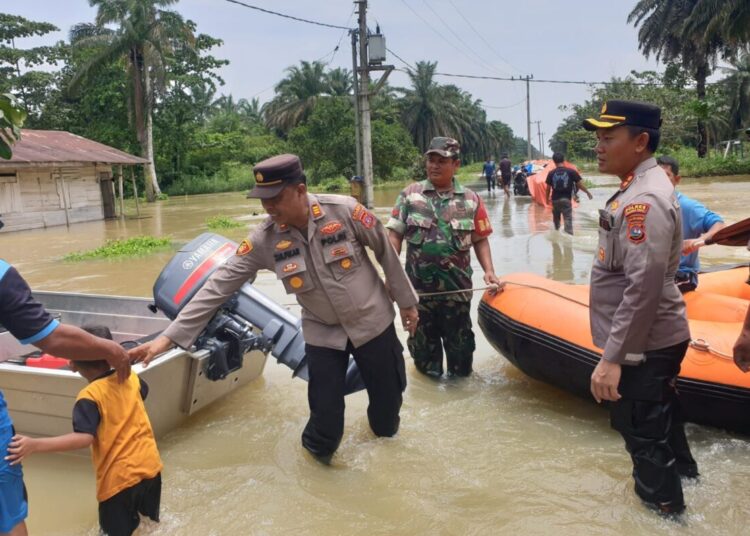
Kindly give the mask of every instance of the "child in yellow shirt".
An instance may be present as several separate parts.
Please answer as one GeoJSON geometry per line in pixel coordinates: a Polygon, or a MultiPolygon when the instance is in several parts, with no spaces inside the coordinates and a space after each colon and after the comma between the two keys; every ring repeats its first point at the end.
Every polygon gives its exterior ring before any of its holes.
{"type": "MultiPolygon", "coordinates": [[[[13,464],[19,463],[27,456],[35,452],[57,452],[74,450],[91,446],[92,458],[96,471],[97,499],[99,503],[99,522],[104,533],[111,536],[130,535],[140,524],[140,513],[158,522],[160,508],[162,463],[157,448],[153,432],[144,404],[149,386],[133,372],[125,383],[118,383],[116,376],[106,361],[74,361],[70,362],[73,370],[80,373],[89,383],[78,395],[73,411],[73,432],[62,436],[43,438],[32,438],[18,434],[12,438],[6,459],[13,464]]],[[[97,336],[112,339],[109,328],[97,326],[83,329],[97,336]]]]}

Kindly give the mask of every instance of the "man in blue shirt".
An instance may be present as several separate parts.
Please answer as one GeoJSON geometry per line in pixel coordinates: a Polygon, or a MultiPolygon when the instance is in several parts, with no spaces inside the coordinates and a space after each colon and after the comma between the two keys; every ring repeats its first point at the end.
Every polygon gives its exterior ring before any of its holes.
{"type": "MultiPolygon", "coordinates": [[[[106,359],[116,370],[121,381],[127,378],[130,370],[128,354],[120,345],[112,341],[96,337],[76,327],[62,324],[48,313],[41,304],[34,299],[27,283],[11,265],[0,259],[0,324],[23,344],[32,344],[52,355],[80,360],[93,360],[106,359]]],[[[4,397],[0,390],[0,534],[10,533],[14,536],[21,536],[27,534],[25,525],[28,509],[22,471],[20,464],[11,466],[5,459],[9,443],[14,434],[13,426],[4,397]]]]}
{"type": "Polygon", "coordinates": [[[483,174],[487,181],[488,194],[489,193],[496,188],[496,178],[495,180],[496,167],[494,161],[488,156],[483,167],[483,174]]]}
{"type": "MultiPolygon", "coordinates": [[[[717,214],[706,208],[703,204],[676,191],[675,194],[681,208],[683,236],[683,247],[679,267],[675,275],[675,280],[679,289],[684,293],[693,290],[697,287],[700,264],[697,242],[708,239],[725,226],[723,219],[717,214]]],[[[675,159],[669,156],[664,155],[657,158],[657,163],[664,169],[671,181],[676,186],[680,183],[679,164],[675,159]]]]}

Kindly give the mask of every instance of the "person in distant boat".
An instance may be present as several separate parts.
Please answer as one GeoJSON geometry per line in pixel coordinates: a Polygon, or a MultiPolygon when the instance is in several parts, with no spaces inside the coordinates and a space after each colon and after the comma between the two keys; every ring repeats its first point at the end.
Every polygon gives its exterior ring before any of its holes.
{"type": "Polygon", "coordinates": [[[582,182],[580,174],[574,169],[564,166],[565,158],[561,152],[555,152],[552,158],[556,168],[549,171],[546,180],[546,200],[551,203],[553,211],[553,222],[556,230],[560,229],[560,218],[564,219],[564,229],[567,234],[573,235],[572,212],[572,199],[578,189],[584,191],[591,201],[593,197],[582,182]]]}
{"type": "Polygon", "coordinates": [[[592,269],[590,291],[590,321],[594,345],[602,349],[602,356],[591,377],[591,391],[596,401],[610,400],[611,424],[623,437],[632,459],[636,495],[663,514],[680,514],[685,508],[680,477],[696,477],[699,471],[690,451],[680,416],[675,383],[690,340],[685,304],[674,280],[682,247],[682,232],[680,210],[669,178],[653,157],[660,138],[661,110],[652,104],[632,101],[610,100],[603,107],[599,119],[585,119],[583,126],[597,135],[596,151],[599,171],[618,176],[621,182],[619,188],[599,213],[599,245],[592,269]]]}
{"type": "MultiPolygon", "coordinates": [[[[744,372],[750,371],[750,308],[749,308],[740,334],[733,348],[733,355],[735,364],[744,372]]],[[[750,251],[750,241],[748,241],[747,248],[750,251]]],[[[750,277],[746,283],[750,284],[750,277]]]]}
{"type": "Polygon", "coordinates": [[[501,177],[502,185],[506,198],[510,196],[510,191],[509,187],[511,182],[512,174],[512,164],[509,158],[508,154],[503,154],[499,163],[498,168],[501,177]]]}
{"type": "Polygon", "coordinates": [[[488,156],[483,167],[483,173],[485,178],[487,182],[487,186],[488,194],[495,190],[496,186],[496,167],[495,162],[490,159],[492,158],[488,156]]]}
{"type": "Polygon", "coordinates": [[[260,162],[253,168],[256,184],[248,196],[259,199],[269,216],[239,246],[235,255],[217,269],[175,319],[159,337],[130,351],[133,358],[145,364],[174,345],[189,349],[221,305],[245,283],[254,279],[261,268],[274,271],[287,293],[295,295],[302,308],[302,323],[309,374],[308,393],[310,417],[302,435],[302,446],[320,461],[328,464],[339,445],[344,432],[345,380],[350,355],[356,362],[369,396],[368,418],[371,429],[378,437],[391,437],[397,433],[406,378],[402,346],[395,332],[393,298],[399,305],[403,328],[413,334],[418,322],[417,297],[379,219],[351,196],[309,194],[300,158],[284,153],[260,162]],[[370,249],[383,269],[392,298],[369,256],[365,247],[370,249]]]}
{"type": "Polygon", "coordinates": [[[488,236],[493,232],[482,198],[458,182],[454,176],[460,165],[460,146],[456,139],[436,136],[431,142],[426,154],[427,180],[410,185],[400,192],[387,225],[390,240],[397,253],[401,252],[403,239],[407,241],[406,272],[417,292],[436,295],[419,297],[419,323],[415,333],[408,340],[408,346],[417,370],[424,374],[440,378],[443,373],[443,347],[446,355],[448,376],[467,376],[471,374],[475,342],[470,314],[472,281],[471,252],[472,247],[484,271],[484,284],[502,286],[494,271],[488,236]]]}
{"type": "MultiPolygon", "coordinates": [[[[96,472],[96,494],[99,505],[99,522],[103,533],[109,536],[130,536],[140,524],[140,514],[158,522],[160,510],[162,463],[144,401],[148,394],[148,384],[133,371],[124,383],[119,383],[108,362],[104,360],[83,361],[73,360],[70,367],[89,382],[77,396],[72,415],[73,432],[61,436],[36,438],[15,434],[9,445],[6,459],[12,467],[36,452],[64,452],[90,447],[96,472]]],[[[112,340],[112,334],[106,326],[92,326],[83,330],[100,338],[112,340]]]]}
{"type": "MultiPolygon", "coordinates": [[[[717,232],[726,226],[721,216],[708,209],[701,203],[675,190],[675,194],[680,206],[682,220],[683,242],[680,264],[675,276],[678,288],[684,293],[690,291],[695,290],[698,284],[698,272],[700,271],[699,248],[696,243],[709,239],[717,232]]],[[[675,188],[680,183],[679,164],[672,156],[663,155],[657,158],[658,164],[663,168],[675,188]]]]}
{"type": "MultiPolygon", "coordinates": [[[[45,310],[43,306],[33,298],[31,289],[18,271],[5,261],[0,258],[0,324],[23,344],[31,344],[54,356],[89,360],[106,359],[117,371],[119,380],[124,381],[130,373],[130,360],[126,351],[117,343],[96,337],[76,327],[61,323],[45,310]]],[[[28,512],[28,505],[21,464],[10,465],[4,455],[15,432],[2,391],[0,391],[0,453],[0,507],[0,533],[18,536],[27,534],[25,522],[28,512]]]]}

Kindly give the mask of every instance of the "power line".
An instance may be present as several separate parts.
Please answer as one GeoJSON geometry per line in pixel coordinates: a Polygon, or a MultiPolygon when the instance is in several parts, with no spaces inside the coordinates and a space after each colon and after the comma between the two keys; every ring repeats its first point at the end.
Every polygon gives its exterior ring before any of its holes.
{"type": "Polygon", "coordinates": [[[225,1],[265,13],[309,24],[336,29],[349,30],[352,28],[310,20],[277,12],[249,4],[236,0],[225,0],[225,1]]]}
{"type": "Polygon", "coordinates": [[[519,72],[523,72],[512,64],[498,52],[488,40],[484,38],[482,32],[478,31],[474,25],[465,17],[461,9],[456,6],[453,2],[453,0],[448,0],[451,5],[456,11],[459,15],[467,24],[473,31],[487,46],[492,52],[506,64],[516,71],[519,72]]]}
{"type": "Polygon", "coordinates": [[[524,96],[524,98],[517,102],[513,104],[504,106],[495,106],[483,104],[479,105],[484,108],[497,109],[507,109],[512,108],[521,104],[527,99],[524,96]]]}
{"type": "Polygon", "coordinates": [[[476,60],[466,53],[465,51],[458,47],[448,39],[417,11],[409,4],[405,0],[401,0],[402,3],[418,18],[428,27],[443,40],[447,43],[453,48],[460,53],[470,61],[476,64],[476,60]]]}
{"type": "Polygon", "coordinates": [[[484,60],[481,55],[476,52],[455,30],[444,20],[436,10],[432,8],[426,0],[421,0],[424,4],[456,39],[465,46],[467,50],[473,54],[484,66],[501,73],[506,73],[504,71],[497,69],[489,63],[484,60]]]}

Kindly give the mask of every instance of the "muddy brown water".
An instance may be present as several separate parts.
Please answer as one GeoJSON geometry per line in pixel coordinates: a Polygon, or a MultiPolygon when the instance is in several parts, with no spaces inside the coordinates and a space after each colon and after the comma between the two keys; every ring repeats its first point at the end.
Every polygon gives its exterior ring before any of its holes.
{"type": "MultiPolygon", "coordinates": [[[[269,361],[263,378],[206,409],[158,442],[165,463],[161,524],[144,523],[139,534],[446,534],[600,535],[633,534],[748,534],[750,483],[750,443],[747,438],[689,424],[688,432],[702,477],[684,488],[689,510],[681,524],[662,520],[641,506],[633,494],[629,460],[619,436],[609,428],[607,414],[597,406],[525,377],[494,351],[477,328],[476,374],[466,380],[433,382],[419,375],[407,359],[408,380],[400,432],[395,439],[375,439],[366,425],[366,397],[361,393],[347,397],[346,432],[332,467],[322,467],[304,454],[298,439],[307,417],[306,384],[290,378],[289,370],[269,361]]],[[[239,193],[174,198],[142,208],[142,217],[0,235],[0,255],[16,266],[36,289],[149,297],[154,280],[173,252],[167,251],[139,259],[62,262],[63,254],[99,246],[107,239],[149,234],[172,237],[178,245],[206,230],[205,218],[221,214],[255,225],[263,211],[239,193]]],[[[575,215],[575,236],[571,239],[551,230],[550,214],[524,198],[485,197],[495,231],[490,240],[497,274],[525,271],[568,282],[586,283],[596,244],[596,211],[613,191],[611,179],[595,178],[607,187],[594,188],[594,201],[583,200],[575,215]]],[[[87,458],[70,455],[35,455],[23,465],[31,503],[28,524],[32,534],[97,534],[97,516],[93,473],[87,458]]],[[[750,176],[687,181],[681,189],[734,221],[749,216],[750,176]]],[[[747,261],[750,254],[745,250],[712,246],[701,253],[704,267],[747,261]]],[[[281,303],[292,303],[271,274],[261,274],[256,285],[281,303]]],[[[378,190],[376,203],[386,215],[398,189],[378,190]]],[[[240,241],[245,228],[221,233],[240,241]]],[[[476,273],[474,285],[481,286],[481,274],[476,273]]]]}

